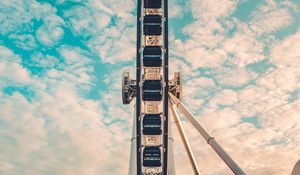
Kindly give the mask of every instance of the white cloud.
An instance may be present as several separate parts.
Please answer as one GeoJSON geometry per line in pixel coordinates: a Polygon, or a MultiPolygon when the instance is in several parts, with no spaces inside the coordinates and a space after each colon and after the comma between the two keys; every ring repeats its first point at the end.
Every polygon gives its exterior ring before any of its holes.
{"type": "Polygon", "coordinates": [[[40,20],[41,18],[49,16],[47,15],[52,15],[57,11],[50,4],[46,3],[38,3],[38,2],[34,0],[24,1],[14,0],[12,1],[2,1],[1,0],[0,5],[3,10],[0,11],[0,23],[2,27],[1,26],[0,32],[2,35],[6,35],[23,31],[30,31],[31,26],[34,25],[32,19],[40,20]]]}
{"type": "MultiPolygon", "coordinates": [[[[256,13],[252,15],[252,23],[247,24],[237,19],[232,19],[230,15],[236,9],[236,2],[200,2],[192,1],[193,15],[196,20],[186,27],[184,31],[189,35],[189,39],[183,42],[177,39],[174,55],[181,59],[172,61],[172,66],[184,71],[186,83],[184,85],[184,98],[189,109],[195,113],[197,117],[203,124],[215,137],[224,148],[248,174],[290,174],[294,164],[299,158],[294,152],[299,152],[299,144],[300,140],[296,133],[300,126],[297,118],[299,101],[287,102],[291,92],[299,88],[299,56],[298,47],[299,33],[291,36],[281,42],[271,35],[260,39],[262,33],[276,31],[290,24],[293,20],[287,9],[295,8],[292,3],[268,1],[266,6],[256,9],[256,13]],[[270,57],[270,63],[275,66],[260,75],[247,71],[247,64],[256,63],[270,57]],[[227,35],[227,30],[234,27],[237,29],[231,35],[227,35]],[[264,49],[272,47],[270,56],[264,49]],[[247,117],[250,122],[244,122],[242,117],[247,117]],[[225,19],[229,16],[231,21],[225,19]],[[219,105],[224,107],[218,109],[219,105]]],[[[191,142],[192,147],[199,162],[200,169],[202,174],[231,174],[231,172],[190,125],[184,122],[187,134],[191,142]]],[[[180,168],[178,172],[192,174],[191,168],[181,146],[176,146],[175,152],[176,158],[176,166],[180,168]]],[[[178,137],[174,136],[176,144],[181,144],[178,137]]]]}
{"type": "Polygon", "coordinates": [[[57,0],[56,3],[57,4],[62,4],[68,2],[75,2],[79,3],[85,0],[57,0]]]}
{"type": "Polygon", "coordinates": [[[186,10],[190,9],[190,7],[188,3],[184,4],[181,2],[180,4],[179,1],[175,1],[169,4],[169,18],[172,18],[181,17],[185,14],[183,13],[188,13],[190,12],[186,10]]]}
{"type": "Polygon", "coordinates": [[[236,91],[228,90],[227,91],[226,89],[222,91],[217,94],[213,99],[213,100],[210,101],[210,106],[214,107],[212,108],[217,108],[218,106],[219,105],[230,106],[236,103],[238,100],[236,91]]]}
{"type": "Polygon", "coordinates": [[[264,59],[263,51],[264,47],[264,46],[261,41],[258,41],[255,37],[248,29],[244,29],[244,28],[243,24],[239,24],[241,25],[241,31],[237,33],[231,38],[226,39],[222,44],[222,49],[224,49],[226,53],[231,54],[233,57],[231,62],[234,64],[240,66],[238,67],[243,67],[247,65],[248,64],[254,63],[264,59]]]}
{"type": "Polygon", "coordinates": [[[68,18],[68,24],[69,24],[71,28],[73,33],[77,36],[87,37],[96,35],[101,34],[101,31],[109,24],[110,20],[110,16],[107,15],[100,12],[98,12],[92,9],[90,9],[86,6],[75,6],[70,9],[65,11],[64,12],[64,17],[68,18]]]}
{"type": "Polygon", "coordinates": [[[191,64],[192,62],[192,68],[195,69],[199,68],[200,67],[216,67],[224,62],[226,58],[226,53],[223,51],[218,49],[213,51],[210,51],[204,48],[191,48],[193,49],[186,50],[186,58],[191,64]]]}
{"type": "Polygon", "coordinates": [[[30,51],[36,49],[38,46],[36,40],[33,36],[29,34],[25,34],[21,35],[12,34],[11,36],[10,34],[10,38],[14,40],[13,41],[16,45],[16,46],[25,50],[30,51]]]}
{"type": "Polygon", "coordinates": [[[133,26],[135,23],[135,17],[131,14],[133,5],[133,1],[124,3],[116,2],[115,3],[110,1],[109,2],[90,1],[84,6],[76,6],[69,10],[64,13],[64,16],[70,19],[70,24],[72,28],[75,35],[82,36],[85,38],[87,38],[86,43],[90,50],[99,56],[102,62],[111,64],[119,62],[130,61],[135,57],[135,30],[133,26]],[[117,11],[119,12],[117,14],[111,13],[117,11]],[[113,7],[112,4],[116,4],[113,7]]]}
{"type": "Polygon", "coordinates": [[[192,11],[194,15],[194,17],[201,19],[202,19],[205,21],[209,21],[212,19],[214,20],[221,17],[225,17],[232,13],[235,8],[237,4],[236,2],[229,0],[223,0],[219,1],[213,0],[206,0],[200,1],[192,0],[191,3],[192,11]]]}
{"type": "Polygon", "coordinates": [[[94,5],[98,8],[96,9],[98,9],[105,12],[110,15],[115,15],[115,12],[113,11],[105,5],[100,1],[96,0],[95,0],[90,3],[94,5]]]}
{"type": "Polygon", "coordinates": [[[130,14],[133,10],[135,6],[135,1],[133,0],[126,1],[110,0],[99,1],[97,0],[91,0],[89,3],[90,7],[95,7],[96,10],[100,10],[112,16],[116,15],[124,19],[125,20],[131,17],[131,14],[130,14]]]}
{"type": "MultiPolygon", "coordinates": [[[[0,5],[8,9],[16,9],[14,13],[0,15],[0,24],[5,27],[0,29],[2,36],[15,31],[25,30],[33,18],[47,22],[37,31],[38,40],[45,45],[51,46],[60,41],[63,35],[62,26],[69,27],[75,36],[80,36],[92,53],[79,48],[65,45],[56,47],[63,64],[57,62],[57,58],[48,54],[36,52],[31,58],[38,66],[47,67],[47,71],[40,78],[33,75],[22,64],[21,58],[5,47],[0,46],[0,87],[19,85],[25,85],[34,91],[35,95],[30,102],[19,92],[14,92],[10,95],[0,91],[0,116],[6,116],[1,119],[5,126],[0,125],[0,136],[6,136],[0,144],[7,150],[1,152],[0,172],[7,175],[24,174],[61,174],[65,175],[82,174],[90,175],[97,174],[123,174],[128,169],[130,133],[134,103],[129,106],[122,106],[120,93],[121,63],[134,60],[135,54],[135,32],[134,1],[89,1],[63,12],[64,21],[56,15],[57,10],[47,3],[38,3],[31,1],[25,5],[20,1],[10,3],[3,1],[0,5]],[[97,53],[103,63],[117,64],[117,68],[111,67],[110,72],[106,74],[103,85],[108,89],[100,92],[101,100],[89,100],[82,97],[93,86],[94,72],[90,56],[97,53]],[[10,146],[15,144],[23,147],[10,146]]],[[[176,46],[172,48],[171,73],[178,69],[184,71],[184,100],[202,123],[215,137],[248,174],[289,174],[293,165],[299,157],[294,153],[299,151],[299,100],[288,103],[289,92],[299,88],[299,61],[289,57],[297,57],[299,34],[293,35],[282,42],[278,42],[272,50],[270,61],[276,68],[267,71],[261,75],[253,74],[246,69],[247,65],[265,59],[263,51],[265,43],[257,39],[258,35],[252,29],[262,32],[256,22],[249,25],[236,20],[219,22],[230,16],[236,7],[237,2],[222,0],[224,1],[191,1],[191,7],[195,21],[188,25],[184,31],[190,37],[185,41],[175,40],[176,46]],[[242,117],[250,118],[256,115],[261,128],[256,128],[254,124],[242,122],[242,117]],[[226,36],[227,28],[224,23],[232,27],[236,25],[237,31],[231,36],[226,36]],[[217,107],[221,105],[227,106],[221,110],[217,107]]],[[[203,174],[230,174],[230,171],[194,129],[184,120],[185,127],[203,174]]],[[[178,174],[192,174],[191,170],[182,148],[176,141],[175,158],[178,174]]],[[[285,24],[270,23],[265,17],[278,17],[280,11],[259,9],[267,16],[253,16],[270,31],[276,30],[285,24]]],[[[30,44],[17,46],[26,49],[35,49],[33,35],[27,35],[30,44]]],[[[175,8],[173,16],[180,15],[182,9],[175,8]]],[[[22,43],[23,36],[10,36],[20,39],[22,43]]],[[[66,1],[62,0],[55,3],[62,4],[66,1]]]]}
{"type": "Polygon", "coordinates": [[[218,68],[216,72],[218,73],[215,77],[219,84],[224,87],[228,87],[239,88],[242,86],[249,84],[251,80],[252,80],[257,76],[249,72],[244,68],[240,68],[236,67],[238,68],[218,68]]]}
{"type": "Polygon", "coordinates": [[[273,32],[279,29],[289,25],[292,21],[292,18],[287,9],[283,9],[275,10],[268,9],[268,11],[263,11],[262,13],[258,13],[254,15],[251,23],[250,24],[253,30],[259,34],[262,34],[266,32],[273,32]]]}
{"type": "Polygon", "coordinates": [[[277,65],[281,68],[282,67],[297,67],[295,66],[299,64],[300,53],[299,49],[300,45],[299,39],[300,41],[300,32],[297,32],[297,33],[288,37],[283,41],[282,42],[278,42],[272,49],[271,56],[271,62],[277,65]]]}
{"type": "Polygon", "coordinates": [[[25,68],[20,65],[21,59],[20,61],[20,57],[16,55],[10,50],[5,47],[1,46],[0,47],[0,59],[1,57],[0,66],[0,78],[1,76],[0,83],[0,88],[2,83],[2,85],[3,85],[9,82],[16,85],[21,83],[22,84],[29,84],[31,81],[30,75],[25,68]]]}
{"type": "Polygon", "coordinates": [[[50,55],[45,55],[39,52],[32,54],[31,57],[32,65],[39,67],[46,68],[54,68],[59,65],[59,61],[58,58],[55,57],[50,55]]]}
{"type": "MultiPolygon", "coordinates": [[[[47,73],[40,78],[35,78],[25,69],[20,64],[20,58],[5,47],[1,47],[1,65],[5,64],[5,69],[10,69],[14,68],[14,71],[3,71],[11,74],[1,74],[1,79],[6,78],[12,78],[15,81],[7,81],[2,85],[7,86],[11,85],[14,86],[14,82],[26,84],[35,91],[35,95],[30,103],[21,93],[15,92],[11,95],[1,93],[0,104],[0,114],[2,117],[1,122],[6,125],[0,125],[0,134],[3,138],[0,144],[6,149],[0,153],[2,158],[0,172],[9,175],[13,175],[21,173],[19,169],[22,168],[22,174],[62,174],[67,175],[77,173],[90,175],[102,173],[103,174],[121,174],[127,167],[127,163],[129,152],[123,150],[129,150],[129,142],[130,132],[124,132],[128,123],[117,122],[106,125],[103,120],[106,117],[115,115],[114,119],[119,119],[122,115],[126,121],[129,117],[125,112],[117,108],[106,111],[103,111],[100,103],[80,97],[77,90],[83,87],[88,87],[91,83],[91,77],[83,76],[93,70],[89,67],[90,61],[85,52],[78,48],[63,46],[58,49],[60,54],[64,58],[67,65],[63,70],[50,69],[47,73]],[[21,77],[17,70],[22,72],[28,77],[21,77]],[[111,155],[118,155],[114,159],[110,159],[111,155]],[[110,167],[118,167],[120,168],[114,169],[110,167]]],[[[102,100],[111,101],[111,98],[118,99],[118,93],[113,96],[104,97],[102,100]]]]}

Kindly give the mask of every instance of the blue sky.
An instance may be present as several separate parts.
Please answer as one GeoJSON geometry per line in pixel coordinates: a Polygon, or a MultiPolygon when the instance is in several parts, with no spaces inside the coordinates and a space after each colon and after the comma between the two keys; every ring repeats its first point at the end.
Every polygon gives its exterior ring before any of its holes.
{"type": "MultiPolygon", "coordinates": [[[[103,175],[124,174],[128,168],[130,141],[134,104],[127,106],[121,105],[121,75],[123,70],[128,69],[135,71],[136,14],[135,1],[99,0],[2,0],[0,4],[0,168],[0,174],[11,175],[70,175],[79,174],[92,175],[99,174],[103,175]]],[[[293,164],[300,158],[297,154],[300,150],[300,119],[300,49],[300,4],[298,0],[170,0],[170,77],[176,71],[182,71],[184,75],[184,102],[204,125],[216,138],[248,174],[289,174],[292,170],[293,164]]],[[[202,174],[231,174],[228,169],[188,123],[183,119],[202,174]]],[[[178,174],[191,174],[192,170],[175,131],[175,160],[178,174]]]]}

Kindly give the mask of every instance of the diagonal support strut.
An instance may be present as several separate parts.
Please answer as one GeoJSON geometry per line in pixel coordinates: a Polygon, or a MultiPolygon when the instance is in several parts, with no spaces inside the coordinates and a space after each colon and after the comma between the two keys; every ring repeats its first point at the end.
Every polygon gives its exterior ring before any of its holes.
{"type": "Polygon", "coordinates": [[[183,142],[185,149],[187,153],[193,169],[195,175],[200,175],[200,173],[199,168],[197,164],[193,153],[188,140],[187,139],[186,135],[176,111],[175,110],[174,105],[170,99],[170,103],[169,103],[173,118],[174,118],[174,121],[179,132],[181,138],[183,142]]]}
{"type": "Polygon", "coordinates": [[[173,94],[169,93],[169,97],[171,98],[173,104],[177,106],[177,107],[185,116],[191,123],[195,128],[202,136],[207,142],[215,151],[219,156],[226,164],[232,171],[235,175],[246,175],[245,173],[238,165],[226,152],[218,143],[215,139],[215,138],[210,135],[202,126],[200,123],[193,115],[184,105],[181,101],[176,98],[173,94]]]}

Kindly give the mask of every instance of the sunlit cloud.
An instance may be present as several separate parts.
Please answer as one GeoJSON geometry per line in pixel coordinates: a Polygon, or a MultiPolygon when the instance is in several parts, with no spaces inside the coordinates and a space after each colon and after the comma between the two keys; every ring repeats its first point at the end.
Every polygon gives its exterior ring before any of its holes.
{"type": "MultiPolygon", "coordinates": [[[[126,174],[128,169],[134,102],[127,106],[121,105],[121,76],[123,70],[130,68],[133,75],[135,71],[136,21],[136,2],[132,0],[128,1],[106,0],[59,0],[55,1],[33,0],[0,1],[0,149],[0,174],[11,175],[27,174],[34,175],[44,174],[71,175],[75,174],[96,175],[126,174]]],[[[170,54],[170,78],[177,71],[182,71],[184,82],[184,102],[201,122],[248,174],[275,174],[282,175],[291,173],[294,163],[299,159],[300,137],[299,109],[300,86],[299,17],[299,5],[292,2],[267,0],[262,3],[247,5],[248,9],[244,9],[243,5],[249,1],[216,0],[186,1],[176,0],[170,4],[170,54]],[[239,13],[242,8],[246,14],[239,13]],[[247,15],[243,19],[238,16],[247,15]]],[[[232,174],[226,166],[185,119],[183,124],[194,151],[202,174],[232,174]]],[[[193,174],[177,132],[174,129],[175,147],[175,159],[177,174],[193,174]]]]}

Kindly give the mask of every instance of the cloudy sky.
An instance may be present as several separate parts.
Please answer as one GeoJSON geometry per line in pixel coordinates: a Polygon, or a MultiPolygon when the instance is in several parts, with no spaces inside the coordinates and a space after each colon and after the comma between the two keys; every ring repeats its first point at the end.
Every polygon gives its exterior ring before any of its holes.
{"type": "MultiPolygon", "coordinates": [[[[133,104],[126,106],[121,105],[121,75],[124,68],[135,72],[135,39],[136,1],[129,0],[0,0],[0,175],[104,175],[127,174],[128,166],[133,113],[133,104]]],[[[291,173],[293,166],[300,156],[300,2],[296,0],[169,0],[170,12],[170,53],[171,75],[176,71],[182,71],[184,75],[184,102],[210,132],[247,173],[251,175],[286,175],[291,173]]],[[[232,174],[225,165],[185,119],[183,123],[197,159],[202,174],[213,175],[232,174]]],[[[175,160],[178,175],[192,174],[192,169],[175,130],[175,160]]]]}

